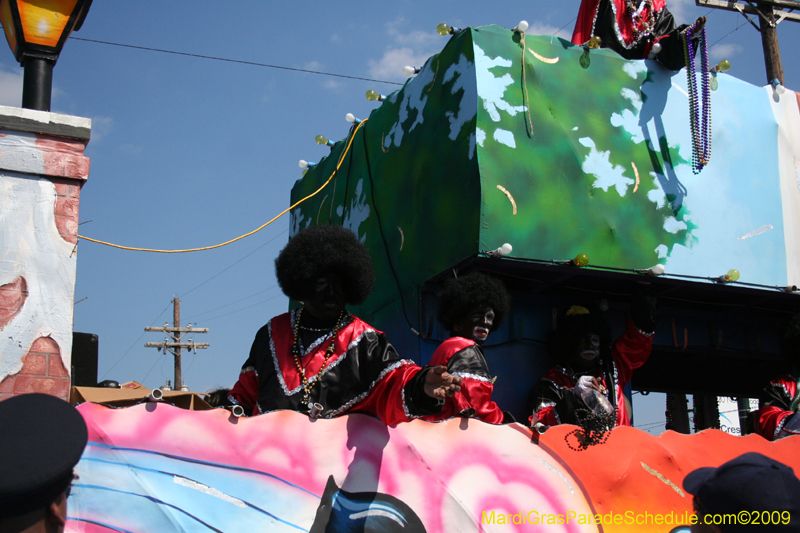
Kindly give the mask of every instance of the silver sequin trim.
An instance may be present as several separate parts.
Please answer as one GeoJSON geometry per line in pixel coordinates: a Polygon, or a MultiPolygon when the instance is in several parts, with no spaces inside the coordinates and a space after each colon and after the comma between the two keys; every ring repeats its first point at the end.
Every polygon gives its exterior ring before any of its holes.
{"type": "MultiPolygon", "coordinates": [[[[619,25],[617,22],[617,9],[614,0],[610,0],[610,4],[613,12],[613,27],[618,41],[622,47],[629,50],[637,45],[644,38],[649,38],[651,35],[650,31],[639,34],[638,38],[634,37],[634,39],[630,45],[626,44],[625,40],[620,31],[619,25]]],[[[599,11],[599,3],[598,7],[595,11],[595,14],[592,25],[592,35],[594,35],[596,26],[597,18],[599,11]]],[[[661,11],[655,11],[651,6],[653,18],[654,16],[661,11]]]]}
{"type": "Polygon", "coordinates": [[[468,373],[458,372],[451,375],[465,378],[469,378],[484,382],[492,383],[492,379],[481,376],[474,374],[468,373]]]}
{"type": "MultiPolygon", "coordinates": [[[[380,374],[370,385],[367,391],[352,399],[342,406],[326,415],[325,418],[332,418],[346,411],[369,395],[374,386],[388,373],[403,365],[414,364],[412,361],[403,359],[394,363],[383,370],[380,374]]],[[[404,404],[404,410],[405,408],[405,402],[404,404]]]]}
{"type": "MultiPolygon", "coordinates": [[[[290,391],[287,386],[280,368],[276,353],[271,324],[272,320],[267,323],[270,341],[270,349],[275,370],[280,384],[286,396],[290,396],[295,394],[302,390],[302,383],[297,387],[290,391]]],[[[334,354],[335,361],[327,366],[322,374],[326,373],[340,363],[343,358],[341,354],[345,353],[352,347],[358,343],[366,332],[370,331],[374,332],[375,329],[367,328],[352,342],[348,346],[344,352],[338,354],[334,354]]],[[[298,311],[299,310],[296,309],[291,312],[291,323],[293,329],[298,311]]],[[[346,326],[352,319],[352,315],[348,315],[343,321],[342,327],[346,326]]],[[[308,380],[309,384],[314,383],[320,375],[319,373],[308,380]]],[[[306,353],[318,346],[319,342],[315,342],[306,353]]],[[[326,339],[331,335],[323,337],[326,339]]]]}
{"type": "Polygon", "coordinates": [[[403,409],[405,416],[410,419],[415,419],[420,418],[419,416],[411,414],[408,408],[405,397],[405,388],[404,386],[401,390],[401,394],[403,409]]]}
{"type": "Polygon", "coordinates": [[[778,435],[781,431],[786,421],[789,417],[790,416],[785,416],[776,427],[773,437],[773,441],[778,439],[778,435]]]}

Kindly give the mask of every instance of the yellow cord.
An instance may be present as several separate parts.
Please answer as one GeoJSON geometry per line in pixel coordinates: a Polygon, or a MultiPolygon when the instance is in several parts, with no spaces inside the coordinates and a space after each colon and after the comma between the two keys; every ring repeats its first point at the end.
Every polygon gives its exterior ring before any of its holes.
{"type": "Polygon", "coordinates": [[[369,119],[364,119],[355,128],[346,148],[343,152],[334,171],[324,184],[315,192],[298,201],[255,230],[223,243],[207,247],[177,250],[166,250],[142,248],[128,247],[114,244],[79,235],[78,238],[92,242],[126,250],[163,253],[180,253],[201,251],[215,249],[237,241],[254,234],[266,227],[285,214],[297,206],[321,192],[330,182],[334,176],[339,170],[346,155],[350,149],[356,133],[361,126],[369,119]]]}

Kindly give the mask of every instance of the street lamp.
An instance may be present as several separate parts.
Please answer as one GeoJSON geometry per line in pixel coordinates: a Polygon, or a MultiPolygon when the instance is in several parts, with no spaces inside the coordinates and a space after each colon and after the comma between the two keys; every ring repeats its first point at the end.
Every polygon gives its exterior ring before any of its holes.
{"type": "Polygon", "coordinates": [[[24,67],[22,108],[50,111],[52,80],[52,71],[63,45],[73,30],[79,31],[93,0],[0,0],[0,20],[10,47],[20,65],[24,67]]]}

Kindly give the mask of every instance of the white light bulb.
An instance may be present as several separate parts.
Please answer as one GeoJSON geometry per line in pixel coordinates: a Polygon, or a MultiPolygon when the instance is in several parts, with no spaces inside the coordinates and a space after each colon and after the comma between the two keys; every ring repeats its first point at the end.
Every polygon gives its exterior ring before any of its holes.
{"type": "Polygon", "coordinates": [[[656,55],[660,53],[662,49],[662,45],[661,44],[657,42],[658,43],[654,43],[651,49],[651,53],[655,55],[656,55]]]}
{"type": "Polygon", "coordinates": [[[501,256],[502,255],[506,255],[510,254],[513,250],[513,249],[512,245],[508,243],[504,243],[498,250],[501,256]]]}
{"type": "Polygon", "coordinates": [[[780,95],[784,94],[786,90],[784,86],[781,84],[780,84],[775,88],[775,92],[779,95],[780,95]]]}
{"type": "Polygon", "coordinates": [[[351,113],[347,113],[345,117],[346,121],[352,123],[358,124],[362,121],[356,117],[351,113]]]}
{"type": "Polygon", "coordinates": [[[657,276],[663,275],[665,271],[665,266],[661,264],[657,264],[649,269],[650,273],[657,276]]]}
{"type": "Polygon", "coordinates": [[[308,168],[309,164],[309,162],[301,159],[298,164],[300,168],[308,168]]]}
{"type": "Polygon", "coordinates": [[[514,31],[522,33],[526,32],[529,27],[529,25],[527,21],[523,20],[519,22],[519,24],[514,28],[513,32],[514,31]]]}
{"type": "Polygon", "coordinates": [[[403,69],[403,73],[407,76],[411,76],[417,73],[417,69],[415,67],[409,66],[405,66],[403,69]]]}

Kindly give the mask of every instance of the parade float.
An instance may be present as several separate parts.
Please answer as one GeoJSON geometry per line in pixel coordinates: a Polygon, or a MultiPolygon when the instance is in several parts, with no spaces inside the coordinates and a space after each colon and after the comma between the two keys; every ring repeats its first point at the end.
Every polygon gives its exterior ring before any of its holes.
{"type": "Polygon", "coordinates": [[[460,418],[433,424],[417,421],[392,427],[360,414],[325,420],[285,411],[249,418],[223,410],[187,411],[153,400],[119,410],[86,402],[78,407],[89,425],[89,441],[69,503],[68,531],[530,531],[670,531],[691,521],[693,499],[681,489],[684,476],[700,466],[716,466],[747,451],[758,451],[800,470],[794,438],[771,443],[758,436],[735,437],[713,428],[691,436],[669,431],[657,437],[629,427],[614,428],[597,446],[584,446],[572,426],[555,427],[541,435],[527,428],[523,397],[551,363],[542,346],[560,308],[587,301],[603,309],[618,334],[622,329],[632,288],[643,282],[660,298],[662,315],[650,361],[633,376],[634,390],[713,396],[757,397],[759,388],[782,369],[776,338],[778,323],[797,307],[796,285],[800,279],[800,115],[796,93],[751,85],[716,70],[713,74],[668,71],[655,61],[628,61],[611,51],[579,46],[558,38],[489,26],[448,32],[442,51],[429,59],[400,90],[389,95],[367,94],[382,103],[361,120],[355,116],[349,136],[331,144],[331,154],[309,167],[292,191],[291,233],[315,224],[340,224],[352,229],[370,250],[378,279],[371,297],[354,312],[386,333],[401,353],[424,365],[444,334],[436,321],[435,290],[444,278],[477,268],[503,278],[515,298],[512,314],[485,346],[490,369],[498,375],[494,398],[524,423],[497,426],[460,418]]]}

